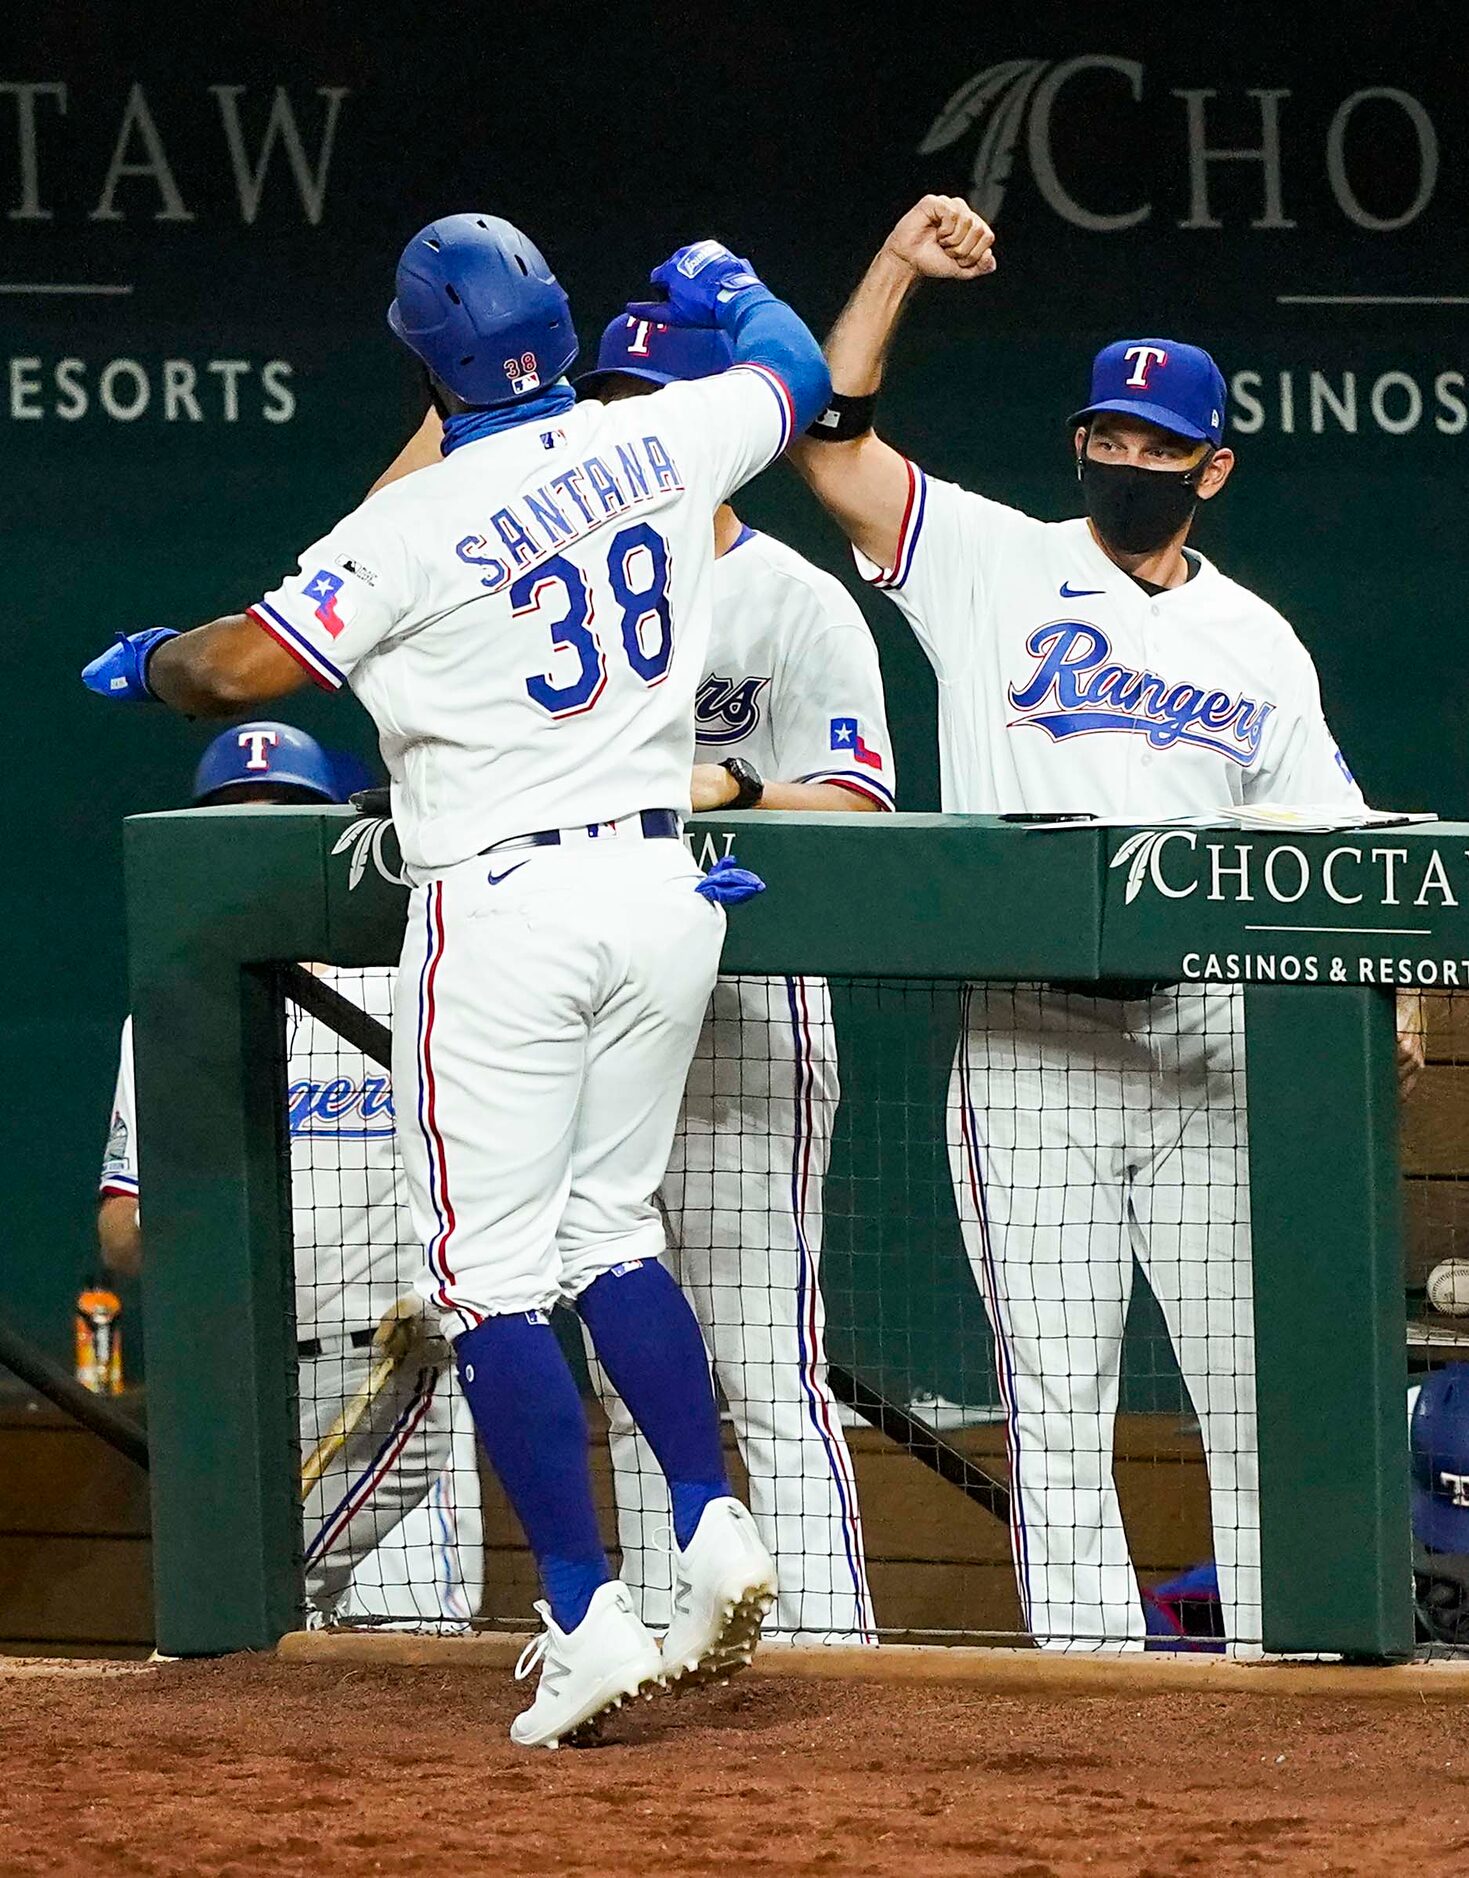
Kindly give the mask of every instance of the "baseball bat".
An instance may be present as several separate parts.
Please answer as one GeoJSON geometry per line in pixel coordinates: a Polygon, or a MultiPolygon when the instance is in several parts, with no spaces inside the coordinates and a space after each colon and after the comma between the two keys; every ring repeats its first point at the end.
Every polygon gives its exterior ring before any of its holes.
{"type": "Polygon", "coordinates": [[[330,1424],[324,1435],[303,1462],[301,1473],[301,1496],[304,1501],[387,1390],[410,1353],[418,1346],[422,1333],[422,1303],[415,1295],[399,1298],[381,1320],[371,1343],[375,1359],[364,1381],[330,1424]]]}

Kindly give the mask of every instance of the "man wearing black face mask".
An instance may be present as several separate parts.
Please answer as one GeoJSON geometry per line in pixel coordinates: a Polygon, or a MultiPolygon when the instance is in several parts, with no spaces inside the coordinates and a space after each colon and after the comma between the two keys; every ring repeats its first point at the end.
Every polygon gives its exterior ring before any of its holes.
{"type": "MultiPolygon", "coordinates": [[[[1090,401],[1070,422],[1085,517],[1050,524],[926,474],[871,429],[885,357],[905,304],[921,278],[978,279],[994,271],[993,233],[962,199],[927,196],[889,234],[826,343],[834,399],[789,456],[852,542],[861,571],[895,600],[938,674],[943,808],[967,813],[1082,814],[1150,822],[1254,800],[1359,807],[1363,799],[1324,721],[1313,662],[1284,618],[1185,545],[1197,505],[1220,493],[1234,464],[1224,437],[1225,382],[1206,352],[1168,338],[1121,339],[1096,357],[1090,401]]],[[[1046,985],[968,987],[949,1101],[950,1166],[967,1251],[994,1333],[1014,1491],[1012,1537],[1023,1612],[1036,1641],[1053,1649],[1142,1649],[1146,1629],[1111,1470],[1122,1344],[1136,1260],[1158,1301],[1199,1420],[1208,1467],[1222,1609],[1232,1648],[1260,1647],[1259,1539],[1248,1174],[1240,994],[1226,985],[1116,986],[1083,993],[1046,985]]]]}
{"type": "Polygon", "coordinates": [[[1109,558],[1152,596],[1194,577],[1203,562],[1183,549],[1198,504],[1219,493],[1234,466],[1233,452],[1221,442],[1227,390],[1210,354],[1176,340],[1118,340],[1098,353],[1093,365],[1091,402],[1074,418],[1077,468],[1085,508],[1096,539],[1109,558]]]}

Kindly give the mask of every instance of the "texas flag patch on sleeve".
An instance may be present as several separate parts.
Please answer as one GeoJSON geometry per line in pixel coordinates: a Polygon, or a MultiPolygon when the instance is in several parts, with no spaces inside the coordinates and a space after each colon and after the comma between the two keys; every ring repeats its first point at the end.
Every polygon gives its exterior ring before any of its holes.
{"type": "Polygon", "coordinates": [[[350,623],[352,609],[350,599],[344,591],[344,579],[328,570],[324,569],[318,571],[304,586],[305,597],[314,604],[314,617],[334,640],[350,623]]]}
{"type": "Polygon", "coordinates": [[[831,719],[830,730],[831,750],[852,756],[857,763],[880,771],[883,767],[883,760],[880,753],[866,745],[861,736],[858,719],[854,717],[839,717],[831,719]]]}

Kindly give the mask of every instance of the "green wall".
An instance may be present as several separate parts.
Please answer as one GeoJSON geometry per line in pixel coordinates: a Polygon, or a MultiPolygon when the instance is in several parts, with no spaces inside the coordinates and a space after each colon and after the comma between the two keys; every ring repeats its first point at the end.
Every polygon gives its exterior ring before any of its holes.
{"type": "MultiPolygon", "coordinates": [[[[126,293],[1,293],[0,496],[8,592],[7,744],[12,754],[12,993],[0,1035],[15,1102],[3,1301],[58,1350],[76,1278],[89,1257],[92,1199],[124,994],[119,828],[123,815],[180,801],[209,728],[105,706],[77,686],[75,671],[118,627],[189,623],[248,601],[358,495],[410,425],[418,388],[381,324],[397,248],[418,224],[444,209],[483,205],[523,221],[543,242],[571,291],[586,342],[674,244],[713,231],[748,253],[821,326],[893,216],[924,190],[973,190],[1001,229],[1001,273],[972,289],[935,290],[917,307],[892,373],[883,428],[935,469],[1052,516],[1071,506],[1062,419],[1081,397],[1089,351],[1119,331],[1178,332],[1207,343],[1260,404],[1237,403],[1239,471],[1200,539],[1207,552],[1280,605],[1316,652],[1333,723],[1370,796],[1404,806],[1469,811],[1458,640],[1466,589],[1464,307],[1301,305],[1298,296],[1386,295],[1436,301],[1469,292],[1460,264],[1469,140],[1456,89],[1466,44],[1461,11],[1433,7],[1338,6],[1326,46],[1308,9],[1108,6],[921,5],[900,20],[884,5],[586,10],[451,4],[365,27],[363,8],[326,6],[295,17],[287,45],[275,10],[242,8],[200,36],[194,11],[62,4],[12,37],[0,91],[0,286],[126,288],[126,293]],[[1278,160],[1201,159],[1191,111],[1209,148],[1256,146],[1278,124],[1278,160]],[[1310,399],[1313,372],[1342,400],[1355,373],[1356,430],[1310,399]],[[939,120],[952,94],[984,72],[989,94],[939,120]]],[[[935,804],[931,683],[896,614],[874,602],[909,808],[935,804]]],[[[743,501],[749,516],[838,568],[841,544],[781,471],[743,501]]],[[[291,714],[338,745],[371,748],[356,705],[310,695],[291,714]]]]}

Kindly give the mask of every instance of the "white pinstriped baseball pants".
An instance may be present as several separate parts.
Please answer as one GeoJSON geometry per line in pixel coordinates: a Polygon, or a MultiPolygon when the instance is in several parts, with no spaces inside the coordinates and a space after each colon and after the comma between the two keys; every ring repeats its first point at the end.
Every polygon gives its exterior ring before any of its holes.
{"type": "MultiPolygon", "coordinates": [[[[450,1461],[452,1438],[452,1386],[442,1371],[426,1365],[403,1365],[307,1497],[303,1510],[307,1604],[324,1617],[335,1617],[355,1570],[430,1493],[439,1474],[450,1461]]],[[[302,1360],[299,1398],[302,1454],[309,1454],[370,1372],[375,1357],[372,1348],[346,1349],[302,1360]]]]}
{"type": "Polygon", "coordinates": [[[467,1401],[451,1376],[439,1385],[449,1391],[450,1445],[448,1462],[435,1477],[426,1496],[355,1570],[337,1614],[344,1622],[387,1621],[398,1625],[467,1623],[478,1615],[484,1592],[483,1520],[477,1439],[467,1401]]]}
{"type": "MultiPolygon", "coordinates": [[[[702,1329],[749,1474],[751,1510],[777,1564],[780,1590],[772,1627],[780,1633],[861,1642],[875,1637],[853,1465],[827,1378],[821,1289],[822,1188],[839,1094],[835,1042],[826,983],[817,978],[745,977],[718,981],[693,1059],[671,1162],[661,1192],[671,1238],[666,1261],[688,1296],[702,1329]]],[[[639,1597],[644,1620],[657,1629],[668,1622],[670,1589],[669,1506],[663,1476],[619,1399],[592,1364],[609,1420],[624,1579],[639,1597]]]]}
{"type": "Polygon", "coordinates": [[[1189,987],[1126,1003],[1034,987],[968,987],[949,1101],[950,1159],[965,1247],[994,1331],[1013,1484],[1012,1540],[1023,1611],[1035,1640],[1050,1649],[1142,1648],[1144,1620],[1113,1475],[1113,1440],[1124,1330],[1136,1257],[1158,1301],[1202,1431],[1209,1474],[1214,1546],[1227,1631],[1237,1652],[1257,1651],[1261,1634],[1252,1285],[1241,996],[1228,988],[1189,987]]]}
{"type": "Polygon", "coordinates": [[[393,1083],[414,1227],[426,1247],[426,1275],[417,1282],[451,1339],[491,1315],[543,1310],[572,1299],[619,1262],[661,1254],[664,1228],[652,1199],[668,1162],[681,1090],[724,941],[724,913],[694,890],[703,876],[681,841],[609,836],[605,840],[474,857],[415,889],[410,898],[395,1008],[393,1083]]]}

